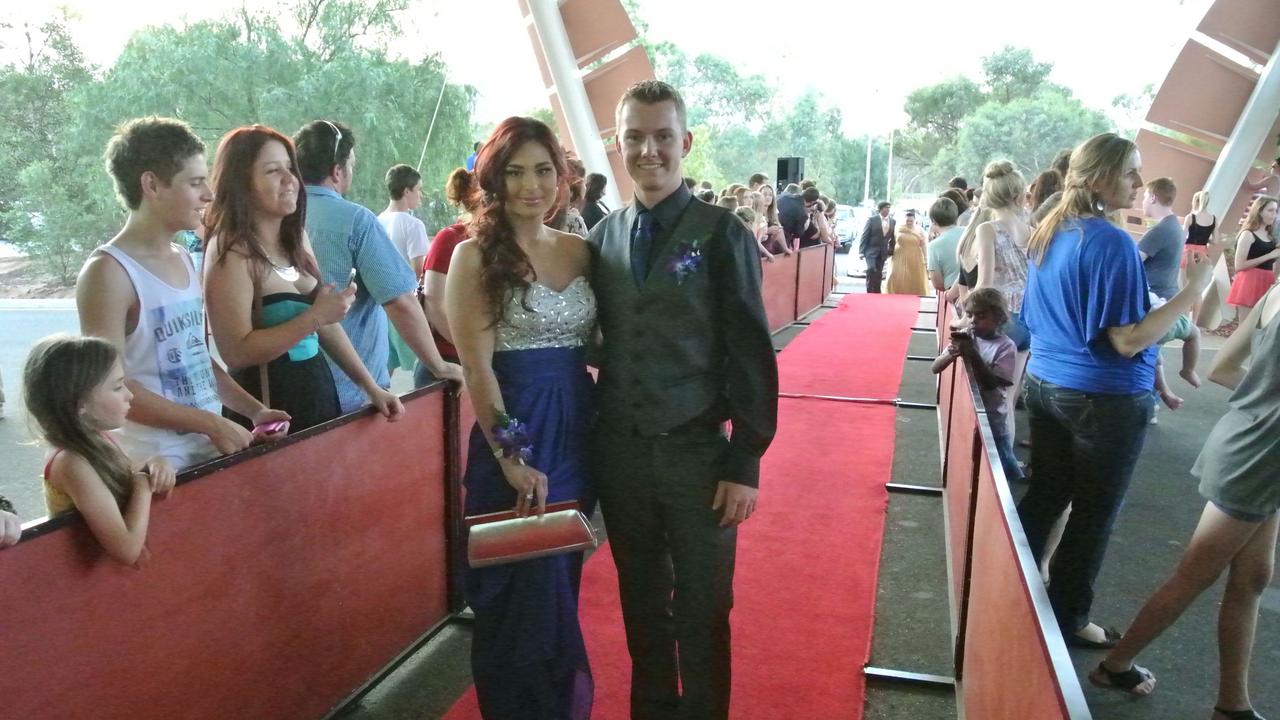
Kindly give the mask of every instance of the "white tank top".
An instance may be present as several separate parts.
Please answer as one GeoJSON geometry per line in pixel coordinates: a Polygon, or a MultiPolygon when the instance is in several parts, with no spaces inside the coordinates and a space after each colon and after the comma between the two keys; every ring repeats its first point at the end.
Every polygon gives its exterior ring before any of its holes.
{"type": "MultiPolygon", "coordinates": [[[[100,249],[120,263],[128,275],[139,300],[137,326],[125,338],[123,368],[125,376],[148,390],[176,403],[219,415],[222,409],[205,334],[203,296],[198,277],[188,253],[175,245],[186,267],[188,281],[185,288],[175,288],[153,274],[120,249],[105,244],[100,249]]],[[[216,457],[218,453],[206,435],[159,428],[128,421],[115,435],[129,458],[140,460],[153,456],[163,456],[178,470],[216,457]]]]}

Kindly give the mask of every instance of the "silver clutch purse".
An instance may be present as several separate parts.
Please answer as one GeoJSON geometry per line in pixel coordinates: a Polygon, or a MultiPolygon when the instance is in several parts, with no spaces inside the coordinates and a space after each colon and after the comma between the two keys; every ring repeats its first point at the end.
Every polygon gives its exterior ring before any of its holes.
{"type": "Polygon", "coordinates": [[[464,522],[468,528],[468,563],[473,569],[571,552],[584,551],[598,546],[599,540],[594,529],[575,501],[548,504],[542,517],[532,514],[521,518],[513,510],[466,517],[464,522]]]}

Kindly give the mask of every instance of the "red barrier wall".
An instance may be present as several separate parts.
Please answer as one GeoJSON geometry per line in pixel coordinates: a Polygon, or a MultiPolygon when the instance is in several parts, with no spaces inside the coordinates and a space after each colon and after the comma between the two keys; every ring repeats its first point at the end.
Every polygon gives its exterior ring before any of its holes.
{"type": "MultiPolygon", "coordinates": [[[[939,421],[943,448],[945,520],[958,697],[967,718],[1035,718],[1039,720],[1090,720],[1091,716],[1020,525],[1016,507],[1003,475],[979,394],[963,361],[956,361],[951,379],[940,379],[939,421]],[[950,402],[944,402],[943,390],[950,385],[950,402]],[[1017,682],[1009,682],[1011,668],[1016,668],[1017,682]]],[[[943,310],[940,328],[947,319],[943,310]]]]}
{"type": "Polygon", "coordinates": [[[762,262],[762,293],[770,331],[775,332],[785,327],[796,320],[797,272],[799,253],[788,256],[776,255],[774,262],[762,262]]]}
{"type": "Polygon", "coordinates": [[[970,556],[969,552],[974,488],[974,460],[977,450],[976,413],[968,382],[968,372],[963,366],[963,361],[958,360],[953,366],[955,371],[945,468],[947,483],[944,494],[947,516],[948,541],[950,545],[950,575],[953,604],[953,615],[957,621],[955,631],[957,648],[962,648],[965,635],[964,626],[970,556]]]}
{"type": "Polygon", "coordinates": [[[830,249],[826,244],[800,249],[795,255],[798,259],[797,292],[795,314],[797,318],[802,317],[820,306],[828,293],[827,289],[828,285],[824,275],[826,271],[826,252],[830,249]]]}
{"type": "MultiPolygon", "coordinates": [[[[233,718],[318,718],[327,713],[462,604],[460,570],[465,567],[461,513],[467,442],[475,419],[467,396],[447,396],[440,385],[405,396],[406,419],[390,424],[373,415],[348,416],[304,432],[274,446],[257,448],[184,473],[173,498],[154,504],[148,542],[154,558],[142,572],[123,568],[106,559],[78,518],[57,519],[28,530],[19,546],[0,553],[0,705],[23,719],[82,717],[89,706],[95,719],[170,717],[194,720],[233,718]]],[[[822,245],[763,264],[763,295],[771,330],[778,330],[820,305],[831,287],[834,252],[822,245]]]]}
{"type": "MultiPolygon", "coordinates": [[[[1037,569],[1023,561],[1031,560],[1003,477],[998,485],[992,470],[993,452],[982,452],[979,457],[970,582],[964,656],[965,677],[962,695],[966,718],[1035,718],[1039,720],[1089,718],[1072,665],[1056,628],[1047,636],[1042,623],[1054,621],[1050,610],[1048,615],[1038,614],[1031,583],[1035,583],[1040,597],[1044,595],[1037,569]],[[1078,698],[1074,713],[1064,697],[1064,689],[1078,698]],[[1061,663],[1056,665],[1048,647],[1058,645],[1061,663]],[[1012,668],[1016,668],[1017,683],[1008,682],[1012,668]]],[[[989,430],[983,443],[991,447],[989,430]]]]}
{"type": "Polygon", "coordinates": [[[5,717],[60,720],[93,716],[96,720],[158,718],[225,720],[229,718],[316,718],[325,714],[411,643],[446,617],[444,491],[444,392],[439,386],[406,399],[407,416],[395,424],[371,415],[336,420],[269,449],[255,449],[187,474],[173,496],[154,505],[148,543],[154,557],[142,572],[124,568],[106,559],[77,519],[0,552],[0,697],[5,717]]]}

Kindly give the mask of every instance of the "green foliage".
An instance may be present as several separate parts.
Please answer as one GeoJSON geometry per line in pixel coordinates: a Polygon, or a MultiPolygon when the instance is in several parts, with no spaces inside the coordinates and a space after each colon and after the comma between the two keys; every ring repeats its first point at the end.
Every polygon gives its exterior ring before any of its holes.
{"type": "Polygon", "coordinates": [[[986,163],[994,159],[1009,159],[1028,180],[1042,169],[1047,168],[1059,150],[1074,147],[1083,139],[1107,130],[1109,123],[1101,112],[1084,107],[1078,100],[1047,89],[1029,98],[1019,98],[1008,103],[988,102],[967,118],[952,151],[943,157],[950,165],[949,172],[972,178],[978,177],[986,163]]]}
{"type": "Polygon", "coordinates": [[[178,117],[189,123],[208,145],[211,163],[220,136],[241,125],[261,122],[290,136],[305,123],[322,117],[350,124],[357,139],[355,180],[349,198],[379,212],[387,201],[382,175],[396,163],[421,164],[425,205],[419,212],[433,230],[453,221],[453,211],[442,198],[445,179],[471,153],[474,88],[447,83],[446,68],[436,56],[416,62],[390,57],[380,46],[399,29],[396,14],[408,5],[402,0],[296,0],[276,13],[239,11],[222,18],[181,27],[150,27],[134,33],[112,67],[96,77],[67,35],[65,19],[50,21],[45,30],[44,54],[26,65],[11,63],[0,69],[0,94],[17,100],[0,108],[0,206],[4,231],[49,271],[69,280],[91,248],[110,237],[123,220],[101,161],[102,148],[116,127],[127,119],[150,114],[178,117]],[[287,34],[277,18],[291,15],[300,30],[287,34]],[[441,105],[433,128],[430,121],[438,99],[441,105]],[[421,153],[430,127],[430,144],[424,157],[421,153]]]}
{"type": "Polygon", "coordinates": [[[1007,45],[996,53],[982,59],[982,68],[985,82],[989,92],[989,98],[998,102],[1007,103],[1022,98],[1032,97],[1046,81],[1053,67],[1051,63],[1035,61],[1030,50],[1007,45]]]}
{"type": "MultiPolygon", "coordinates": [[[[32,197],[34,192],[47,196],[62,193],[60,188],[47,187],[85,172],[84,159],[63,151],[62,132],[78,111],[70,100],[72,95],[93,81],[93,69],[73,42],[67,28],[67,17],[64,12],[36,26],[26,25],[21,28],[21,43],[10,50],[14,53],[0,69],[0,155],[0,237],[24,243],[27,253],[37,258],[46,269],[67,280],[78,267],[80,252],[63,242],[58,219],[32,197]]],[[[71,195],[57,210],[63,216],[79,223],[84,200],[71,195]]],[[[90,173],[95,170],[96,160],[88,164],[90,173]]]]}
{"type": "Polygon", "coordinates": [[[904,109],[912,126],[919,129],[943,144],[953,142],[965,119],[986,100],[978,84],[970,79],[959,76],[933,85],[916,89],[907,96],[904,109]]]}
{"type": "MultiPolygon", "coordinates": [[[[824,192],[843,203],[860,203],[863,194],[866,139],[846,137],[842,130],[842,115],[819,95],[811,91],[786,104],[778,99],[775,88],[761,75],[742,76],[726,59],[704,54],[691,59],[671,43],[652,43],[641,39],[653,62],[656,76],[680,89],[685,98],[695,143],[684,164],[686,176],[709,181],[718,189],[736,182],[745,183],[751,174],[762,171],[773,178],[777,157],[798,156],[806,158],[806,178],[813,179],[824,192]]],[[[883,197],[887,150],[882,142],[873,155],[873,191],[883,197]]],[[[636,21],[637,27],[643,33],[643,22],[636,21]]]]}
{"type": "MultiPolygon", "coordinates": [[[[961,76],[915,90],[908,96],[904,109],[910,121],[896,148],[904,175],[914,174],[923,185],[937,186],[955,174],[977,178],[988,160],[1009,158],[1028,178],[1043,169],[1060,149],[1073,147],[1088,137],[1106,130],[1110,123],[1102,113],[1083,106],[1070,90],[1047,80],[1053,64],[1036,61],[1029,50],[1007,46],[982,60],[982,85],[961,76]]],[[[1116,107],[1127,109],[1139,100],[1117,98],[1116,107]]]]}

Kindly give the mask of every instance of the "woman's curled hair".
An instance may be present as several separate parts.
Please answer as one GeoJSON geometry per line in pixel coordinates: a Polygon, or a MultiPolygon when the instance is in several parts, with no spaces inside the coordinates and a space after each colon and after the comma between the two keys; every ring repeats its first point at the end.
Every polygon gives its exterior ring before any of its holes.
{"type": "MultiPolygon", "coordinates": [[[[475,181],[472,191],[473,216],[468,228],[481,253],[481,286],[495,325],[505,321],[508,303],[518,292],[525,310],[533,310],[526,302],[531,278],[537,279],[528,256],[516,241],[514,229],[506,213],[506,168],[512,156],[528,142],[537,142],[547,149],[557,176],[558,196],[562,196],[569,173],[564,151],[551,129],[542,121],[526,117],[510,117],[499,124],[478,154],[475,165],[475,181]]],[[[559,208],[553,205],[547,216],[552,217],[559,208]]]]}

